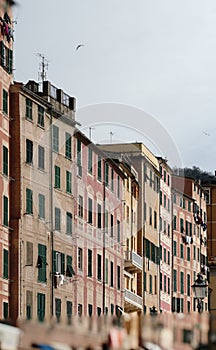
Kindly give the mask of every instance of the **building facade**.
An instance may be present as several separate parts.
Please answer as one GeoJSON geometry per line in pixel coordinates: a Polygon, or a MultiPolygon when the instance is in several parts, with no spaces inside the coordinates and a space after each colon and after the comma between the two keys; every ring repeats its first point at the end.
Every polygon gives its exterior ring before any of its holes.
{"type": "Polygon", "coordinates": [[[172,180],[172,171],[168,164],[166,160],[162,158],[158,158],[159,165],[161,177],[160,182],[160,310],[163,312],[171,312],[171,305],[172,283],[172,219],[172,196],[171,192],[172,180]]]}
{"type": "Polygon", "coordinates": [[[49,319],[54,315],[59,319],[64,316],[70,318],[73,311],[74,294],[72,281],[74,276],[73,267],[73,219],[74,215],[72,189],[73,150],[72,141],[75,124],[75,99],[69,96],[48,82],[43,83],[42,91],[39,90],[38,84],[30,80],[26,85],[15,83],[11,86],[10,95],[11,118],[10,127],[11,140],[10,145],[10,175],[13,180],[10,184],[10,226],[12,233],[10,237],[10,255],[9,260],[10,282],[10,308],[9,312],[10,318],[14,321],[18,318],[37,319],[41,321],[49,319]]]}
{"type": "MultiPolygon", "coordinates": [[[[202,273],[206,280],[207,276],[205,267],[207,266],[207,247],[206,204],[203,187],[200,184],[192,179],[173,175],[172,180],[173,208],[173,277],[172,300],[172,312],[186,312],[197,311],[197,301],[192,293],[192,287],[197,277],[198,273],[202,273]]],[[[208,311],[208,298],[207,297],[202,301],[204,311],[208,311]]]]}
{"type": "Polygon", "coordinates": [[[10,204],[9,187],[11,179],[9,173],[9,161],[10,157],[9,150],[10,135],[9,130],[10,119],[9,92],[9,88],[13,78],[13,24],[12,9],[8,1],[0,0],[0,7],[1,26],[0,37],[0,102],[1,107],[0,112],[0,158],[0,194],[1,198],[0,205],[0,253],[1,259],[0,270],[1,268],[0,277],[0,318],[8,318],[9,285],[10,283],[9,276],[9,239],[11,232],[9,225],[9,208],[10,204]]]}
{"type": "Polygon", "coordinates": [[[124,266],[123,243],[123,209],[124,183],[125,175],[112,159],[108,157],[100,150],[83,134],[78,129],[74,135],[74,147],[76,172],[74,193],[75,207],[74,227],[75,225],[74,250],[76,281],[74,284],[75,296],[74,303],[79,315],[90,316],[99,316],[104,313],[109,315],[118,313],[123,307],[124,300],[123,285],[123,272],[124,266]]]}
{"type": "Polygon", "coordinates": [[[150,313],[153,306],[157,310],[159,310],[160,306],[159,278],[160,250],[159,221],[160,204],[159,199],[160,178],[159,165],[158,160],[148,148],[141,143],[128,143],[124,144],[99,145],[101,149],[106,152],[114,152],[119,155],[124,154],[130,158],[131,162],[138,174],[139,191],[138,210],[137,235],[137,254],[142,257],[143,266],[143,270],[137,274],[138,283],[137,286],[137,292],[139,296],[142,296],[142,311],[145,313],[150,313]]]}

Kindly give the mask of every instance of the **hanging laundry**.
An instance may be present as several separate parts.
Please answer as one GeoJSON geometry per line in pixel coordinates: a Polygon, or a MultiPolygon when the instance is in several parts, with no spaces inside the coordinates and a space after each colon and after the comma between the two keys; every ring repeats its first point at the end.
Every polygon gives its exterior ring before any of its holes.
{"type": "Polygon", "coordinates": [[[207,229],[207,225],[204,221],[202,227],[203,227],[203,231],[205,231],[207,229]]]}

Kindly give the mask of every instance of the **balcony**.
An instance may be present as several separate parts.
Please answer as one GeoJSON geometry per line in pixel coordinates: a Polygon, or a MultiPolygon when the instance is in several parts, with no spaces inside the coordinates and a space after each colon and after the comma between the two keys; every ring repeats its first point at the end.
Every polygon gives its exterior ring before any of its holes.
{"type": "Polygon", "coordinates": [[[143,269],[143,261],[142,257],[135,252],[133,251],[125,251],[124,263],[124,267],[128,272],[133,273],[138,273],[142,271],[143,269]]]}
{"type": "Polygon", "coordinates": [[[125,301],[124,309],[126,312],[130,312],[135,311],[139,309],[143,310],[142,309],[142,297],[141,297],[127,289],[125,289],[125,294],[124,303],[125,301]]]}

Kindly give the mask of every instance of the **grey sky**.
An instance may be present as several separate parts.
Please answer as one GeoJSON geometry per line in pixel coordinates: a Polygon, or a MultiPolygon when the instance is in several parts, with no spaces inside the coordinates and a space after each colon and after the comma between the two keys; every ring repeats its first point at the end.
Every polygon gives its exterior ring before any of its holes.
{"type": "MultiPolygon", "coordinates": [[[[97,124],[92,132],[93,141],[98,142],[102,139],[109,140],[109,133],[114,130],[113,141],[145,141],[145,117],[140,117],[140,113],[117,113],[103,114],[99,107],[95,113],[86,114],[86,106],[119,103],[130,107],[143,111],[157,120],[159,127],[165,129],[169,136],[176,145],[176,149],[180,154],[184,166],[196,165],[207,171],[216,170],[216,127],[215,123],[216,101],[216,0],[108,0],[66,0],[62,1],[52,0],[19,0],[20,6],[14,9],[14,16],[17,21],[15,28],[15,80],[26,82],[30,79],[38,79],[39,58],[36,53],[43,53],[49,61],[47,77],[52,83],[77,98],[78,118],[87,134],[89,125],[97,124]],[[110,122],[114,124],[105,125],[101,130],[98,123],[110,122]],[[122,132],[116,127],[115,123],[122,124],[122,132]],[[85,45],[76,51],[75,47],[80,43],[85,45]],[[134,128],[143,134],[134,135],[134,128]],[[128,125],[127,132],[123,125],[128,125]],[[130,134],[130,125],[133,129],[130,134]]],[[[155,138],[153,143],[157,145],[167,140],[159,140],[160,133],[155,138]]],[[[163,156],[171,157],[168,148],[163,156]]],[[[149,137],[153,139],[154,129],[149,137]]]]}

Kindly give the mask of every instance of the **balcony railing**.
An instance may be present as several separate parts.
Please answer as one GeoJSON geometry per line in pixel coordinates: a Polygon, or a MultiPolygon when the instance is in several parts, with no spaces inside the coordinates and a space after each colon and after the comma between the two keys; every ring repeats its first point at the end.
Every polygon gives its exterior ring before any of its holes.
{"type": "Polygon", "coordinates": [[[143,267],[143,261],[142,257],[135,252],[133,251],[125,251],[125,270],[126,268],[129,272],[133,273],[142,271],[143,267]]]}
{"type": "Polygon", "coordinates": [[[143,309],[142,308],[142,297],[141,297],[127,289],[125,289],[125,301],[131,304],[137,308],[143,309]]]}

